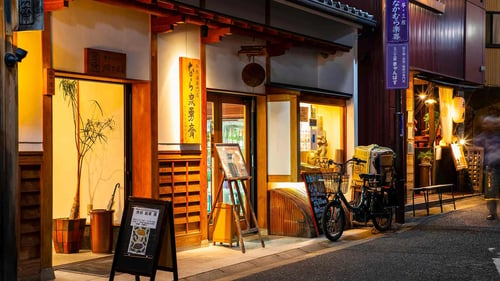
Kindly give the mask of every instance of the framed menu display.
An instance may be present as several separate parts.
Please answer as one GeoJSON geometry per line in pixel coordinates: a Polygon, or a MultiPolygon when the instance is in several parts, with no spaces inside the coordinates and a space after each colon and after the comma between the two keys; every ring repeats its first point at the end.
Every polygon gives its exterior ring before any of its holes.
{"type": "Polygon", "coordinates": [[[250,178],[246,166],[241,150],[238,144],[226,144],[220,143],[215,145],[216,149],[224,171],[227,180],[231,180],[246,179],[250,178]]]}
{"type": "Polygon", "coordinates": [[[136,276],[136,280],[139,280],[139,276],[149,276],[151,281],[155,280],[156,273],[157,269],[173,272],[174,280],[178,281],[178,275],[175,240],[175,234],[173,224],[173,209],[172,202],[154,199],[134,197],[130,197],[125,203],[125,209],[123,214],[119,232],[109,280],[113,281],[116,272],[128,273],[136,276]]]}

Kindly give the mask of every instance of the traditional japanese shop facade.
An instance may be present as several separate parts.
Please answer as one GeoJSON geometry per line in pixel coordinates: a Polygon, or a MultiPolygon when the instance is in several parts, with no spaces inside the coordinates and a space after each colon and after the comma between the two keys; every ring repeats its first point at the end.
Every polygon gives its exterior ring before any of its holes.
{"type": "Polygon", "coordinates": [[[97,100],[104,115],[113,118],[114,127],[107,136],[107,142],[97,147],[83,171],[80,210],[80,217],[88,217],[88,208],[104,208],[117,183],[121,185],[115,196],[114,223],[119,224],[125,199],[130,195],[174,201],[174,222],[178,247],[198,247],[211,236],[211,227],[207,219],[223,176],[219,168],[219,160],[213,148],[214,143],[239,143],[251,178],[246,184],[261,230],[270,232],[268,185],[273,182],[301,182],[300,172],[305,168],[324,165],[324,159],[341,159],[353,154],[357,130],[357,33],[376,24],[368,13],[343,6],[327,6],[314,1],[254,1],[249,6],[235,1],[204,1],[202,8],[197,1],[177,2],[162,1],[153,4],[142,1],[79,1],[69,1],[68,7],[46,5],[44,31],[18,32],[15,43],[30,53],[19,67],[19,124],[20,169],[36,169],[40,189],[19,192],[21,196],[37,194],[39,201],[19,208],[39,212],[38,216],[21,218],[21,224],[37,221],[40,231],[22,232],[21,236],[39,237],[36,246],[21,245],[20,264],[41,262],[32,269],[44,272],[52,267],[51,220],[67,216],[74,193],[73,147],[71,115],[61,89],[62,80],[77,81],[81,115],[92,115],[96,110],[84,103],[97,100]],[[95,58],[109,58],[96,69],[92,68],[95,58]]]}
{"type": "MultiPolygon", "coordinates": [[[[360,77],[367,77],[367,80],[360,79],[359,87],[360,99],[364,101],[359,108],[359,126],[365,129],[359,131],[359,145],[366,145],[374,143],[390,147],[396,147],[396,109],[400,106],[403,119],[402,143],[404,158],[402,159],[404,168],[405,190],[411,196],[411,188],[429,183],[429,177],[421,179],[418,155],[421,150],[432,150],[435,157],[444,150],[443,160],[436,160],[433,164],[433,169],[447,168],[432,173],[430,183],[455,183],[456,190],[462,188],[457,181],[457,169],[462,169],[450,158],[451,144],[464,137],[470,137],[470,129],[474,120],[473,111],[463,102],[472,102],[482,96],[478,90],[485,84],[485,65],[492,63],[492,56],[485,62],[485,8],[488,4],[493,11],[496,1],[467,0],[459,1],[432,1],[410,0],[408,1],[391,1],[400,5],[406,2],[409,18],[409,42],[408,89],[401,89],[401,102],[396,98],[397,90],[386,90],[385,57],[377,54],[385,53],[387,32],[384,26],[367,36],[360,38],[358,55],[360,59],[360,77]],[[456,110],[466,114],[464,119],[457,118],[454,122],[453,114],[456,110]],[[434,121],[429,123],[429,115],[434,121]],[[434,152],[435,147],[438,153],[434,152]]],[[[360,2],[358,7],[373,14],[376,20],[381,22],[385,17],[386,0],[360,2]]],[[[360,1],[348,0],[349,5],[360,1]]],[[[474,193],[479,190],[467,190],[474,193]]]]}

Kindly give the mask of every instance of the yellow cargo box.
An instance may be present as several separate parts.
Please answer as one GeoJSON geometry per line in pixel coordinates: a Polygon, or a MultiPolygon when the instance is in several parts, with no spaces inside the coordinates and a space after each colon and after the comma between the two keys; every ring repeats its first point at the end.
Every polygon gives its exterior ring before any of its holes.
{"type": "Polygon", "coordinates": [[[364,173],[366,174],[370,173],[377,174],[377,170],[374,162],[376,158],[380,155],[380,166],[387,166],[389,167],[393,165],[394,154],[393,150],[387,147],[382,147],[375,144],[373,144],[366,146],[357,146],[355,149],[354,157],[366,161],[366,163],[362,163],[358,165],[353,164],[353,168],[352,179],[354,185],[361,186],[363,182],[359,175],[364,173]]]}

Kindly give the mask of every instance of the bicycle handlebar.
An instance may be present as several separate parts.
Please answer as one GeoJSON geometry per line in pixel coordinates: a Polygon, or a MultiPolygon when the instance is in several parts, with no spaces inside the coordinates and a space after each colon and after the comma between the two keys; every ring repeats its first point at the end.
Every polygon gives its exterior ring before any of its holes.
{"type": "Polygon", "coordinates": [[[354,157],[348,160],[343,163],[334,162],[331,158],[328,162],[328,165],[333,165],[331,164],[338,166],[344,166],[350,162],[356,162],[356,164],[365,163],[367,163],[367,161],[354,157]]]}

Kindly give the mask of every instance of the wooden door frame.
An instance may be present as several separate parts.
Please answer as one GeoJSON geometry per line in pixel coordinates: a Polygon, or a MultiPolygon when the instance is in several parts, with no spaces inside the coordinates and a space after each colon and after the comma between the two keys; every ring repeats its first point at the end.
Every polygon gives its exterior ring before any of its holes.
{"type": "MultiPolygon", "coordinates": [[[[222,116],[222,103],[239,104],[245,106],[245,129],[248,133],[245,133],[245,155],[244,155],[247,167],[247,171],[251,172],[251,164],[249,160],[251,156],[250,141],[251,134],[250,125],[250,117],[251,105],[246,102],[244,98],[249,96],[225,94],[210,92],[207,91],[207,104],[211,101],[214,105],[212,118],[214,126],[214,137],[212,145],[211,153],[217,153],[212,149],[216,147],[213,144],[222,142],[222,124],[221,120],[222,116]]],[[[212,184],[218,184],[222,173],[220,169],[212,169],[212,184]]],[[[214,157],[212,165],[214,167],[220,167],[219,161],[218,157],[214,157]]],[[[251,185],[249,181],[245,186],[247,190],[247,193],[250,197],[251,191],[250,193],[251,185]]],[[[219,190],[220,186],[215,186],[212,195],[214,196],[219,190]]],[[[250,221],[250,214],[248,210],[246,210],[247,217],[247,221],[250,221]]],[[[219,202],[222,202],[222,197],[219,197],[219,202]]],[[[212,201],[216,199],[213,196],[212,201]]],[[[210,138],[207,134],[207,139],[210,138]]]]}

